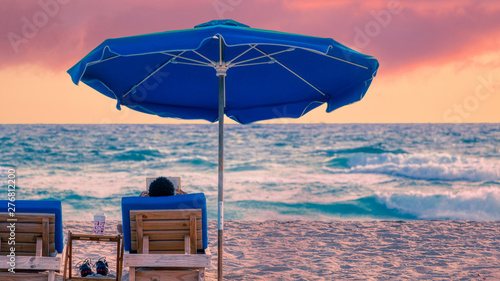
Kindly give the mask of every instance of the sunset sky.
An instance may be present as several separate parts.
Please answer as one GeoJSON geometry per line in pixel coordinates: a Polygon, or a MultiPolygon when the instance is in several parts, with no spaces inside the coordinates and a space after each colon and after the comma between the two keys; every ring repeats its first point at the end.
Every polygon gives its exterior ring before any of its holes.
{"type": "MultiPolygon", "coordinates": [[[[177,123],[186,121],[149,116],[124,108],[120,111],[115,109],[116,102],[98,93],[84,84],[74,85],[66,71],[105,39],[179,29],[186,29],[211,20],[230,18],[256,28],[331,38],[349,47],[377,58],[380,64],[379,72],[364,100],[327,114],[323,106],[296,120],[276,120],[272,122],[327,123],[483,122],[500,122],[500,0],[377,0],[363,1],[341,0],[203,0],[189,1],[145,0],[141,1],[121,0],[100,1],[96,0],[3,0],[0,12],[0,105],[0,123],[177,123]]],[[[194,123],[207,123],[201,120],[194,123]]]]}

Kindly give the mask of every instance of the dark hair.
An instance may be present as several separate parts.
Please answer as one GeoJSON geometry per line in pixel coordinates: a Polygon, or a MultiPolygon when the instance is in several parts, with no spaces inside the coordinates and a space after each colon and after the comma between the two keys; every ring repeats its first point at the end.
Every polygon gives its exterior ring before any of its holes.
{"type": "Polygon", "coordinates": [[[148,192],[150,197],[171,196],[175,194],[175,189],[173,184],[171,181],[164,177],[158,177],[152,182],[151,183],[149,187],[149,192],[148,192]]]}

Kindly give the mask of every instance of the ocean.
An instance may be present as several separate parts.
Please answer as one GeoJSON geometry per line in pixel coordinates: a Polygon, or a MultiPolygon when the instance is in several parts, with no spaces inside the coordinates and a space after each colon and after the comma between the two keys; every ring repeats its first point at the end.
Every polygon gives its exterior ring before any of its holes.
{"type": "MultiPolygon", "coordinates": [[[[500,220],[500,124],[255,124],[251,125],[225,125],[225,161],[224,204],[226,220],[427,220],[439,219],[476,220],[500,220]]],[[[104,212],[108,219],[121,220],[120,199],[125,196],[138,196],[146,187],[146,177],[167,176],[180,176],[182,189],[190,193],[203,192],[207,198],[209,219],[217,219],[217,182],[218,124],[180,125],[37,125],[0,125],[0,179],[4,191],[0,195],[7,199],[7,171],[13,167],[16,171],[16,199],[53,199],[62,201],[64,220],[92,220],[95,213],[104,212]]]]}

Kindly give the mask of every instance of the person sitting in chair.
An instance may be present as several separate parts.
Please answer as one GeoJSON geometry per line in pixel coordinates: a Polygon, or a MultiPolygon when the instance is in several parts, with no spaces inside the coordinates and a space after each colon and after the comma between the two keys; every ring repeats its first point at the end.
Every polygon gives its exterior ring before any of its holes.
{"type": "MultiPolygon", "coordinates": [[[[170,180],[165,177],[158,177],[152,182],[151,183],[149,187],[147,193],[146,191],[142,192],[140,196],[143,197],[153,197],[170,196],[175,195],[175,188],[173,184],[170,180]]],[[[188,194],[179,188],[179,195],[186,194],[188,194]]]]}
{"type": "MultiPolygon", "coordinates": [[[[175,195],[175,188],[173,184],[170,180],[165,177],[157,177],[149,186],[148,191],[143,191],[140,195],[140,197],[154,197],[171,196],[175,195]]],[[[123,232],[123,227],[120,222],[117,226],[117,230],[121,235],[123,232]]],[[[188,194],[188,193],[179,188],[179,195],[188,194]]]]}

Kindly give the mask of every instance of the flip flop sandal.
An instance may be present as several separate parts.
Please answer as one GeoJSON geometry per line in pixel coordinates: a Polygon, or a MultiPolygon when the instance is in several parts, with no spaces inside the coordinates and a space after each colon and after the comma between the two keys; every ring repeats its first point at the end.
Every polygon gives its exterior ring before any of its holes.
{"type": "Polygon", "coordinates": [[[85,260],[77,264],[76,266],[80,271],[81,277],[85,277],[89,275],[93,274],[91,267],[91,260],[90,258],[86,258],[85,260]]]}
{"type": "Polygon", "coordinates": [[[101,257],[95,264],[96,269],[96,273],[101,275],[103,276],[107,276],[109,271],[108,270],[108,264],[105,257],[101,257]]]}

